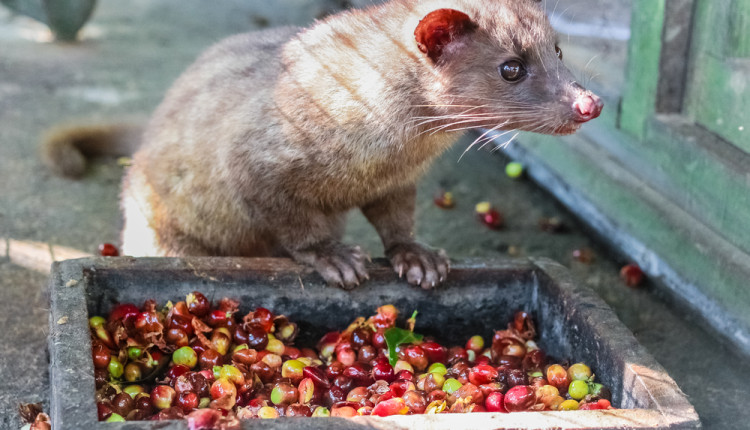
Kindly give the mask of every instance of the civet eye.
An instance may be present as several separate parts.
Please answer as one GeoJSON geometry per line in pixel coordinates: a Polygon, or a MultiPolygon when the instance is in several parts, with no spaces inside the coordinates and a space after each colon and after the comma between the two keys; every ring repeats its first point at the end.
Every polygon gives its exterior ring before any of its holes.
{"type": "Polygon", "coordinates": [[[499,66],[499,72],[502,78],[509,82],[515,82],[523,78],[527,73],[525,66],[520,61],[516,60],[511,60],[504,63],[499,66]]]}
{"type": "Polygon", "coordinates": [[[563,59],[563,54],[561,49],[556,44],[555,49],[555,51],[558,58],[561,60],[563,59]]]}

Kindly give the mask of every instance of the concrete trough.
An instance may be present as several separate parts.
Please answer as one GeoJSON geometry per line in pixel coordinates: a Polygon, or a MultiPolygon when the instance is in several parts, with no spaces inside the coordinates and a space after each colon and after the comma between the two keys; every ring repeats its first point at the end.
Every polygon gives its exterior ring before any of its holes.
{"type": "Polygon", "coordinates": [[[611,309],[589,289],[576,284],[565,268],[548,259],[467,260],[453,266],[448,282],[434,291],[425,291],[400,282],[385,263],[377,260],[370,268],[371,281],[351,292],[325,286],[316,274],[285,259],[199,258],[176,259],[120,257],[70,260],[54,264],[51,279],[50,340],[51,416],[55,429],[187,429],[184,421],[105,423],[97,422],[88,322],[89,315],[105,315],[116,302],[140,303],[151,297],[160,304],[183,299],[186,294],[197,289],[214,301],[226,296],[240,300],[243,313],[261,305],[298,323],[301,331],[297,344],[313,344],[326,331],[344,329],[355,317],[372,315],[378,306],[392,302],[406,315],[418,309],[416,332],[435,336],[446,344],[462,343],[474,333],[490,337],[494,329],[503,329],[515,311],[523,308],[534,315],[540,337],[538,344],[554,359],[587,362],[601,382],[611,389],[616,410],[592,411],[419,415],[382,418],[288,418],[243,421],[242,428],[300,429],[376,428],[381,429],[539,429],[543,428],[616,429],[700,428],[699,417],[678,386],[615,316],[611,309]]]}

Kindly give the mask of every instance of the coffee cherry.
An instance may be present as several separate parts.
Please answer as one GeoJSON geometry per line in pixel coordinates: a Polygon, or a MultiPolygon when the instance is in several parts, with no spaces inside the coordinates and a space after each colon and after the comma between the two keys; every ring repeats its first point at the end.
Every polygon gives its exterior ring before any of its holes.
{"type": "Polygon", "coordinates": [[[186,303],[188,307],[189,312],[194,315],[200,318],[204,316],[209,312],[210,308],[210,303],[206,297],[202,293],[195,291],[186,296],[186,303]]]}
{"type": "Polygon", "coordinates": [[[282,382],[283,383],[277,383],[273,388],[271,392],[270,398],[272,402],[276,405],[287,405],[296,402],[299,397],[299,394],[296,387],[291,384],[282,382]]]}
{"type": "Polygon", "coordinates": [[[248,366],[251,365],[257,361],[257,352],[253,349],[249,348],[245,343],[235,348],[232,354],[232,360],[248,366]]]}
{"type": "Polygon", "coordinates": [[[350,338],[350,342],[353,348],[358,349],[366,345],[370,345],[372,334],[372,330],[359,327],[352,331],[350,338]]]}
{"type": "Polygon", "coordinates": [[[371,335],[371,341],[372,345],[376,348],[382,349],[387,347],[386,339],[385,338],[384,331],[380,330],[382,331],[377,331],[371,335]]]}
{"type": "Polygon", "coordinates": [[[106,422],[122,422],[126,421],[125,418],[120,415],[116,413],[112,413],[105,421],[106,422]]]}
{"type": "Polygon", "coordinates": [[[424,384],[424,391],[431,392],[437,390],[442,390],[446,379],[442,374],[435,372],[433,373],[429,373],[424,379],[423,386],[424,384]]]}
{"type": "Polygon", "coordinates": [[[323,403],[329,406],[341,401],[345,400],[345,391],[338,386],[333,385],[323,393],[323,403]]]}
{"type": "Polygon", "coordinates": [[[210,390],[210,394],[211,398],[215,400],[227,396],[236,398],[237,393],[236,386],[230,381],[226,378],[217,378],[211,386],[210,390]]]}
{"type": "Polygon", "coordinates": [[[176,396],[175,390],[171,387],[167,385],[157,385],[151,390],[150,397],[152,406],[158,409],[162,410],[171,407],[174,400],[176,396]]]}
{"type": "Polygon", "coordinates": [[[371,371],[369,366],[359,362],[355,362],[350,366],[345,369],[343,375],[353,380],[356,385],[370,385],[374,381],[371,377],[371,371]]]}
{"type": "Polygon", "coordinates": [[[464,384],[457,390],[452,394],[458,399],[471,399],[472,402],[482,404],[484,401],[484,396],[481,390],[475,385],[469,382],[464,384]]]}
{"type": "Polygon", "coordinates": [[[509,178],[516,179],[520,178],[523,174],[524,168],[522,164],[517,162],[511,162],[506,165],[505,170],[506,174],[509,178]]]}
{"type": "Polygon", "coordinates": [[[529,410],[535,403],[536,399],[535,390],[529,386],[525,385],[520,385],[510,388],[505,395],[504,402],[505,409],[509,412],[516,412],[529,410]]]}
{"type": "Polygon", "coordinates": [[[450,209],[455,207],[455,203],[452,192],[441,190],[435,194],[433,201],[436,206],[443,209],[450,209]]]}
{"type": "Polygon", "coordinates": [[[175,405],[181,408],[185,413],[189,413],[192,410],[198,408],[199,403],[199,399],[198,395],[194,392],[186,392],[178,395],[176,401],[175,405]]]}
{"type": "Polygon", "coordinates": [[[422,414],[425,410],[427,405],[426,396],[422,391],[410,390],[405,392],[402,397],[404,401],[405,406],[408,408],[408,412],[412,414],[422,414]]]}
{"type": "Polygon", "coordinates": [[[317,406],[313,411],[311,416],[314,417],[330,417],[330,412],[328,408],[321,406],[317,406]]]}
{"type": "Polygon", "coordinates": [[[268,406],[262,406],[258,411],[258,417],[262,419],[271,419],[278,418],[280,415],[278,411],[272,407],[268,406]]]}
{"type": "Polygon", "coordinates": [[[124,372],[124,367],[120,361],[118,360],[116,356],[110,356],[110,360],[108,365],[108,369],[109,373],[112,378],[117,379],[121,378],[124,372]]]}
{"type": "Polygon", "coordinates": [[[643,272],[638,265],[634,264],[629,264],[622,267],[620,271],[620,277],[627,286],[633,288],[640,286],[643,280],[644,276],[643,272]]]}
{"type": "Polygon", "coordinates": [[[589,390],[587,382],[583,380],[575,380],[570,383],[569,389],[568,387],[568,392],[571,397],[576,400],[582,400],[585,396],[589,394],[589,390]]]}
{"type": "Polygon", "coordinates": [[[231,336],[228,329],[225,327],[219,327],[213,331],[212,335],[210,339],[211,345],[221,356],[226,355],[228,351],[231,344],[231,336]]]}
{"type": "Polygon", "coordinates": [[[183,346],[173,352],[172,359],[173,362],[178,365],[183,365],[189,368],[192,368],[196,366],[198,362],[198,357],[195,351],[191,347],[187,346],[183,346]]]}
{"type": "Polygon", "coordinates": [[[480,353],[484,347],[484,340],[480,335],[475,335],[470,338],[467,342],[465,348],[467,350],[471,350],[476,353],[480,353]]]}
{"type": "Polygon", "coordinates": [[[95,368],[102,369],[107,369],[110,362],[111,351],[101,343],[95,343],[92,348],[92,357],[95,368]]]}
{"type": "Polygon", "coordinates": [[[222,365],[219,370],[218,378],[222,379],[226,379],[237,386],[243,385],[245,381],[245,378],[241,371],[236,367],[232,365],[222,365]]]}
{"type": "Polygon", "coordinates": [[[288,378],[294,383],[298,383],[303,377],[303,373],[305,366],[301,361],[297,360],[288,360],[282,364],[281,369],[281,373],[282,377],[288,378]]]}
{"type": "Polygon", "coordinates": [[[485,225],[491,229],[496,230],[502,228],[504,221],[502,214],[497,210],[491,206],[490,202],[482,202],[476,205],[475,210],[478,219],[485,225]]]}
{"type": "Polygon", "coordinates": [[[424,370],[429,363],[427,356],[423,349],[418,345],[409,345],[403,349],[403,359],[409,363],[416,371],[420,372],[424,370]]]}
{"type": "Polygon", "coordinates": [[[567,371],[569,379],[572,381],[579,380],[586,380],[590,378],[592,374],[591,370],[586,364],[582,363],[577,363],[570,366],[567,371]]]}
{"type": "Polygon", "coordinates": [[[379,363],[372,367],[371,373],[374,380],[384,380],[389,383],[395,379],[394,369],[387,361],[379,363]]]}
{"type": "Polygon", "coordinates": [[[311,379],[315,386],[319,388],[325,389],[329,388],[330,384],[329,380],[326,374],[323,370],[318,367],[306,366],[303,370],[303,377],[311,379]]]}
{"type": "Polygon", "coordinates": [[[139,385],[130,385],[123,388],[123,392],[126,393],[131,396],[131,398],[135,399],[138,395],[145,392],[143,386],[139,385]]]}
{"type": "Polygon", "coordinates": [[[459,389],[462,385],[459,381],[454,378],[449,378],[444,381],[442,388],[443,392],[444,391],[448,394],[450,394],[454,392],[459,389]]]}
{"type": "Polygon", "coordinates": [[[129,321],[136,317],[140,312],[137,306],[131,303],[125,303],[123,304],[119,304],[114,307],[110,313],[108,319],[109,323],[121,320],[125,321],[129,321]]]}
{"type": "Polygon", "coordinates": [[[201,353],[198,358],[198,364],[200,369],[212,369],[216,366],[220,366],[224,364],[224,357],[217,351],[213,349],[207,349],[201,353]]]}
{"type": "Polygon", "coordinates": [[[259,351],[264,350],[268,344],[269,339],[268,334],[262,327],[258,326],[250,326],[247,330],[247,345],[252,349],[259,351]]]}
{"type": "Polygon", "coordinates": [[[536,394],[538,401],[544,404],[546,408],[550,409],[553,403],[557,397],[560,397],[560,393],[558,389],[551,385],[543,385],[543,386],[536,388],[536,394]]]}
{"type": "Polygon", "coordinates": [[[274,317],[273,313],[269,310],[262,307],[257,307],[253,313],[252,311],[252,316],[248,322],[250,325],[259,327],[267,333],[270,332],[274,325],[273,321],[274,317]]]}
{"type": "Polygon", "coordinates": [[[125,392],[121,392],[114,397],[112,401],[112,408],[114,412],[122,416],[127,416],[134,407],[135,406],[135,402],[131,396],[125,392]]]}
{"type": "Polygon", "coordinates": [[[176,379],[190,370],[187,366],[178,364],[170,368],[166,375],[170,380],[174,380],[176,379]]]}
{"type": "Polygon", "coordinates": [[[311,417],[312,413],[310,406],[302,404],[292,404],[287,407],[285,416],[296,416],[311,417]]]}
{"type": "Polygon", "coordinates": [[[576,249],[572,252],[573,259],[580,262],[584,264],[589,264],[593,262],[594,258],[594,253],[591,249],[587,248],[582,248],[576,249]]]}
{"type": "Polygon", "coordinates": [[[443,346],[435,342],[423,342],[421,346],[430,362],[431,363],[442,363],[446,361],[447,349],[443,346]]]}
{"type": "MultiPolygon", "coordinates": [[[[395,375],[395,380],[404,380],[413,381],[414,379],[414,372],[407,369],[402,369],[397,371],[395,375]]],[[[396,367],[394,367],[394,372],[396,372],[396,367]]],[[[398,361],[397,363],[397,368],[398,366],[398,361]]]]}
{"type": "Polygon", "coordinates": [[[103,421],[113,414],[112,406],[110,402],[97,402],[97,416],[99,421],[103,421]]]}
{"type": "Polygon", "coordinates": [[[98,246],[99,253],[101,256],[110,257],[115,257],[119,256],[119,252],[116,246],[110,243],[103,243],[98,246]]]}
{"type": "Polygon", "coordinates": [[[504,405],[504,396],[502,392],[498,391],[491,393],[485,397],[485,407],[488,412],[507,412],[504,405]]]}
{"type": "Polygon", "coordinates": [[[523,369],[517,368],[509,368],[504,370],[505,376],[505,380],[509,387],[514,387],[519,385],[523,386],[528,384],[528,375],[523,369]]]}
{"type": "Polygon", "coordinates": [[[547,369],[546,375],[548,383],[551,385],[562,391],[567,390],[567,388],[570,383],[570,379],[567,372],[561,365],[557,364],[552,364],[547,369]]]}
{"type": "Polygon", "coordinates": [[[470,369],[468,378],[470,382],[476,385],[480,385],[489,383],[496,380],[498,376],[498,371],[493,367],[489,365],[485,364],[480,364],[470,369]]]}
{"type": "Polygon", "coordinates": [[[578,410],[579,406],[579,404],[576,400],[570,399],[571,400],[566,400],[564,401],[558,406],[558,410],[578,410]]]}
{"type": "Polygon", "coordinates": [[[318,393],[319,389],[317,390],[312,378],[303,378],[300,382],[298,386],[299,399],[299,403],[308,404],[312,402],[315,397],[318,393]]]}
{"type": "Polygon", "coordinates": [[[373,360],[377,357],[378,353],[374,346],[370,345],[365,345],[360,348],[357,354],[357,361],[364,363],[368,363],[373,360]]]}
{"type": "Polygon", "coordinates": [[[394,398],[381,402],[374,406],[371,415],[384,417],[394,415],[403,415],[409,412],[409,409],[406,405],[404,399],[400,398],[394,398]]]}

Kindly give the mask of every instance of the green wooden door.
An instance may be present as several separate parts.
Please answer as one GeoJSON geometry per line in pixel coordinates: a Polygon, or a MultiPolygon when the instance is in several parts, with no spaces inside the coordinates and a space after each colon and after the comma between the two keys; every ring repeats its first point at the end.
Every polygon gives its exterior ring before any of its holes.
{"type": "Polygon", "coordinates": [[[691,62],[687,88],[688,96],[686,110],[695,122],[708,129],[750,154],[750,0],[699,0],[696,4],[694,20],[695,27],[691,62]]]}

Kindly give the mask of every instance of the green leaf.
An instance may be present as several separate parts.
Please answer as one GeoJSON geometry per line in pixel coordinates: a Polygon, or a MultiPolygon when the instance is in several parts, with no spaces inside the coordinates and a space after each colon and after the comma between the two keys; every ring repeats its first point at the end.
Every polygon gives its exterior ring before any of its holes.
{"type": "Polygon", "coordinates": [[[587,384],[589,389],[589,393],[595,396],[599,395],[603,387],[603,385],[599,383],[595,383],[591,381],[590,380],[587,384]]]}
{"type": "Polygon", "coordinates": [[[411,331],[402,329],[397,327],[392,327],[385,331],[384,333],[389,353],[389,361],[392,366],[394,366],[398,360],[398,355],[395,348],[400,345],[418,342],[422,340],[423,336],[415,333],[411,331]]]}

